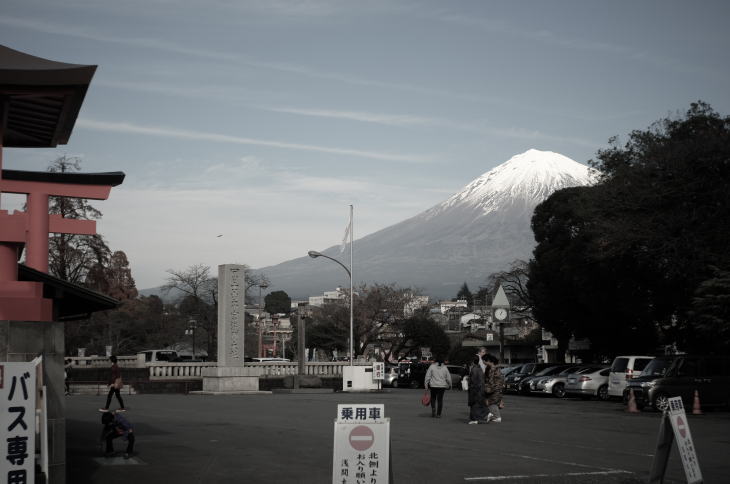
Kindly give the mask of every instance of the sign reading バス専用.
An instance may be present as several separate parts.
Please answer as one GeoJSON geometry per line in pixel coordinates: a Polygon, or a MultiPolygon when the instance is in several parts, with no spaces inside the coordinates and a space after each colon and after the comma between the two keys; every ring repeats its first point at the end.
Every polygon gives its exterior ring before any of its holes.
{"type": "Polygon", "coordinates": [[[36,370],[34,362],[11,362],[9,363],[0,363],[0,438],[2,455],[0,459],[0,482],[7,483],[33,483],[35,479],[35,451],[36,397],[36,370]]]}

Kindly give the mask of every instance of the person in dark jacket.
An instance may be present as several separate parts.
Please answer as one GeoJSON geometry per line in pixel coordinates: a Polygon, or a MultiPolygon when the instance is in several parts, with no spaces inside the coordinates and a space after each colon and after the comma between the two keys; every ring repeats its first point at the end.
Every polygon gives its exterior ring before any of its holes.
{"type": "Polygon", "coordinates": [[[134,449],[135,437],[132,424],[122,415],[118,413],[114,414],[110,412],[105,412],[102,416],[102,423],[104,427],[102,433],[102,439],[106,442],[105,455],[110,458],[114,453],[113,444],[113,440],[120,437],[124,437],[127,442],[127,446],[123,457],[126,459],[133,455],[134,449]]]}
{"type": "Polygon", "coordinates": [[[487,365],[487,369],[485,373],[485,378],[484,391],[486,399],[486,403],[489,412],[487,418],[487,422],[501,423],[501,415],[499,405],[503,397],[504,379],[498,367],[499,361],[496,357],[488,354],[484,358],[487,365]]]}
{"type": "Polygon", "coordinates": [[[116,395],[116,397],[120,406],[120,411],[125,411],[125,407],[120,392],[123,386],[121,371],[118,365],[116,356],[111,356],[110,360],[112,363],[110,377],[108,381],[109,391],[108,393],[105,407],[99,410],[103,412],[107,412],[111,403],[112,395],[116,395]]]}
{"type": "Polygon", "coordinates": [[[469,374],[468,399],[468,404],[470,408],[469,424],[478,424],[480,420],[486,420],[487,411],[484,394],[484,385],[485,377],[483,372],[479,363],[480,357],[476,355],[473,359],[469,374]]]}

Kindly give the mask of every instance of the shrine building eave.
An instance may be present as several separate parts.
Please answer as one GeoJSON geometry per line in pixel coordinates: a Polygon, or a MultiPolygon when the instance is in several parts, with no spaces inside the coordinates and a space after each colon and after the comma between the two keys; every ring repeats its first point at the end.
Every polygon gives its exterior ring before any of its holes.
{"type": "Polygon", "coordinates": [[[68,321],[88,318],[92,313],[105,310],[115,309],[120,305],[120,301],[77,284],[71,283],[29,267],[23,264],[18,264],[18,277],[19,281],[39,282],[43,284],[43,297],[53,300],[53,321],[68,321]]]}
{"type": "Polygon", "coordinates": [[[87,90],[97,66],[62,63],[34,56],[0,45],[0,118],[0,124],[4,121],[2,143],[3,147],[54,147],[68,142],[87,90]],[[5,113],[1,112],[4,104],[5,113]]]}
{"type": "Polygon", "coordinates": [[[9,170],[3,169],[1,178],[4,180],[25,181],[51,183],[71,184],[78,185],[90,185],[109,186],[114,187],[122,184],[125,177],[123,172],[80,173],[72,172],[47,172],[16,170],[9,170]]]}

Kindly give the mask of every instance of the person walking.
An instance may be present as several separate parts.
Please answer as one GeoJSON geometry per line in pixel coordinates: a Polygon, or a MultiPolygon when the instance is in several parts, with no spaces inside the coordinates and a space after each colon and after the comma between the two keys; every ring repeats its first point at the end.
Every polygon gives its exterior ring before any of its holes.
{"type": "Polygon", "coordinates": [[[442,413],[443,405],[443,398],[445,390],[451,388],[452,384],[451,375],[447,367],[444,363],[444,358],[441,356],[437,356],[436,360],[427,370],[424,382],[424,387],[430,390],[432,415],[432,418],[440,418],[442,413]]]}
{"type": "Polygon", "coordinates": [[[504,379],[498,367],[499,361],[496,357],[488,354],[483,357],[487,367],[485,374],[485,381],[484,392],[488,409],[487,423],[502,423],[501,414],[499,406],[503,395],[504,379]]]}
{"type": "Polygon", "coordinates": [[[121,371],[117,363],[117,356],[111,356],[110,360],[112,364],[111,369],[110,377],[108,381],[109,391],[108,393],[105,407],[99,410],[103,412],[108,412],[111,403],[112,395],[116,395],[116,397],[120,407],[119,411],[125,411],[125,407],[120,392],[123,386],[121,371]]]}
{"type": "Polygon", "coordinates": [[[484,390],[485,376],[479,362],[482,359],[478,356],[474,356],[468,376],[469,380],[468,391],[468,404],[470,408],[469,420],[468,424],[477,424],[481,421],[485,420],[487,415],[487,408],[485,403],[484,390]]]}
{"type": "Polygon", "coordinates": [[[71,374],[72,360],[70,359],[65,359],[64,366],[64,378],[65,394],[66,396],[70,395],[70,387],[69,382],[71,378],[71,374]]]}

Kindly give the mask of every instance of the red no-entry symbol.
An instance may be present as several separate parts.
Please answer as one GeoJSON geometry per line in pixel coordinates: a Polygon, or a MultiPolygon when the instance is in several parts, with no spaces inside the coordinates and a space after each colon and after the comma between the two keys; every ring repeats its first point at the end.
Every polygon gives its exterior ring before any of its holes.
{"type": "Polygon", "coordinates": [[[677,416],[677,420],[676,421],[677,425],[677,429],[678,429],[682,438],[686,438],[686,429],[685,424],[681,416],[677,416]]]}
{"type": "Polygon", "coordinates": [[[374,435],[372,430],[366,426],[358,426],[350,431],[349,442],[353,449],[360,451],[365,451],[373,445],[374,441],[374,435]]]}

